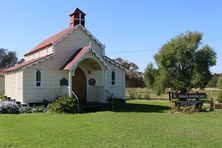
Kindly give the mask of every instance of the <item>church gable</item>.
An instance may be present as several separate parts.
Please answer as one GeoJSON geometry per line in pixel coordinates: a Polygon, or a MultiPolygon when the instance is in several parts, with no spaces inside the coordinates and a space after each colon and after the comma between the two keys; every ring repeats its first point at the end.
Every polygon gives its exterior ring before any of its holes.
{"type": "Polygon", "coordinates": [[[105,51],[104,53],[105,46],[90,33],[85,27],[85,16],[86,14],[79,9],[78,8],[71,14],[70,15],[70,24],[69,28],[65,29],[65,30],[54,35],[45,40],[25,55],[25,57],[26,61],[27,61],[45,56],[49,54],[53,54],[54,67],[57,68],[61,67],[67,59],[69,59],[71,55],[73,55],[77,50],[90,44],[95,51],[99,56],[104,57],[105,51]]]}
{"type": "Polygon", "coordinates": [[[68,59],[79,49],[88,45],[91,44],[92,47],[99,56],[104,57],[105,52],[104,51],[104,45],[103,45],[96,39],[81,25],[77,25],[72,31],[54,44],[54,55],[56,67],[62,67],[67,60],[68,59]]]}

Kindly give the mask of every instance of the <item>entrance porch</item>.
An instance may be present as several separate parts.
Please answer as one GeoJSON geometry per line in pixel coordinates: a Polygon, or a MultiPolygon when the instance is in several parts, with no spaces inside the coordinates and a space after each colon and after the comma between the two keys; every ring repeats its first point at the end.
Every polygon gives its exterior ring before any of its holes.
{"type": "Polygon", "coordinates": [[[106,71],[108,68],[104,61],[94,52],[92,48],[88,47],[84,52],[82,51],[85,47],[71,60],[71,61],[72,62],[68,63],[69,75],[69,87],[68,85],[69,92],[69,96],[78,98],[80,104],[86,104],[84,103],[94,102],[105,103],[106,101],[105,91],[106,89],[106,71]]]}

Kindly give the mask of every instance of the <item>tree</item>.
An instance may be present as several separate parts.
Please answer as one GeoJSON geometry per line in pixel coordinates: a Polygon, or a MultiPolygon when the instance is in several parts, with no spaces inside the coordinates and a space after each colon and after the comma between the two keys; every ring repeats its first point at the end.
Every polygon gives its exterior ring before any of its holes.
{"type": "Polygon", "coordinates": [[[146,85],[149,89],[153,89],[155,85],[158,72],[158,70],[153,67],[155,66],[151,63],[149,63],[146,68],[144,74],[144,80],[146,85]]]}
{"type": "Polygon", "coordinates": [[[221,75],[218,79],[217,84],[217,88],[222,89],[222,77],[221,75]]]}
{"type": "Polygon", "coordinates": [[[220,74],[213,74],[210,81],[208,83],[207,87],[216,88],[217,87],[217,83],[220,76],[220,74]]]}
{"type": "Polygon", "coordinates": [[[178,36],[174,38],[169,42],[162,46],[159,52],[155,56],[155,60],[157,64],[159,73],[158,78],[158,89],[163,90],[166,88],[171,88],[176,91],[180,91],[181,93],[185,93],[192,88],[205,88],[208,82],[211,78],[211,74],[209,68],[216,64],[216,54],[212,48],[207,45],[201,47],[202,33],[196,32],[188,32],[178,36]]]}
{"type": "Polygon", "coordinates": [[[124,60],[122,58],[118,58],[113,60],[115,61],[128,69],[126,73],[126,87],[144,87],[145,85],[144,81],[143,80],[143,73],[138,71],[139,69],[139,67],[134,63],[124,60]]]}
{"type": "Polygon", "coordinates": [[[8,51],[7,49],[1,48],[0,49],[0,69],[1,69],[13,66],[16,64],[17,64],[18,60],[17,55],[15,51],[8,51]]]}
{"type": "Polygon", "coordinates": [[[25,60],[23,57],[22,59],[18,61],[18,64],[20,64],[26,61],[25,60]]]}

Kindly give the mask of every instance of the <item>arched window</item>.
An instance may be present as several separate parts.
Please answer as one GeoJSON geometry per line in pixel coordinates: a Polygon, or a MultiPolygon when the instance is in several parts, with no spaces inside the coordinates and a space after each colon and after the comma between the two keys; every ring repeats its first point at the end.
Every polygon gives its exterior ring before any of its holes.
{"type": "Polygon", "coordinates": [[[40,69],[36,69],[36,87],[41,87],[41,70],[40,69]]]}
{"type": "Polygon", "coordinates": [[[112,85],[115,85],[115,78],[116,80],[115,76],[116,78],[115,74],[115,70],[113,70],[111,76],[111,81],[112,85]]]}
{"type": "Polygon", "coordinates": [[[68,86],[68,80],[65,78],[64,78],[60,80],[60,86],[68,86]]]}

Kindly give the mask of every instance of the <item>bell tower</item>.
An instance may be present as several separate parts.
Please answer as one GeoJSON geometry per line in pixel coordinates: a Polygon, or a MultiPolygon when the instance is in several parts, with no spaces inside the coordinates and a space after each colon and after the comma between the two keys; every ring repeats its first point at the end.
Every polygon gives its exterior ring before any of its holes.
{"type": "Polygon", "coordinates": [[[73,28],[75,26],[80,24],[85,27],[85,17],[87,15],[78,8],[74,11],[74,12],[69,15],[70,17],[70,27],[73,28]]]}

